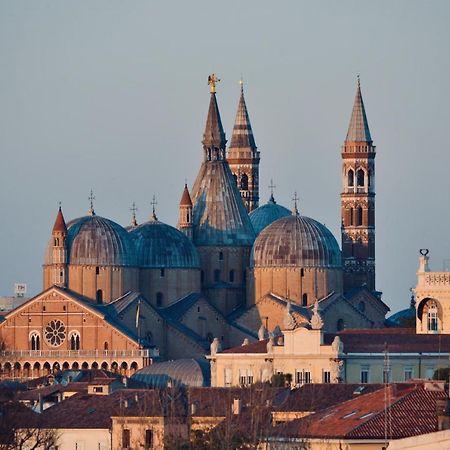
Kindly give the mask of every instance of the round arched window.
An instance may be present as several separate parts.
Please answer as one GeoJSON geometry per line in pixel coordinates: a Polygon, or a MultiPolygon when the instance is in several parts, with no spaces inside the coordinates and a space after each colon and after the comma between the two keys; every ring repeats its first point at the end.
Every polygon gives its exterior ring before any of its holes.
{"type": "Polygon", "coordinates": [[[45,326],[45,338],[48,344],[53,347],[57,347],[61,345],[64,341],[66,337],[66,328],[63,322],[59,320],[52,320],[45,326]]]}

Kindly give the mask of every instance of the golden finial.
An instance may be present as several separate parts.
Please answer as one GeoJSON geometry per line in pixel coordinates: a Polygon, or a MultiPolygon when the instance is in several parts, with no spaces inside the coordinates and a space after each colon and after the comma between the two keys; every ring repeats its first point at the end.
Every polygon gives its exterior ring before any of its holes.
{"type": "Polygon", "coordinates": [[[243,92],[244,86],[244,82],[242,74],[241,77],[239,81],[241,92],[242,94],[243,92]]]}
{"type": "Polygon", "coordinates": [[[214,73],[208,76],[208,84],[210,87],[210,91],[211,93],[215,93],[216,91],[216,83],[220,81],[214,73]]]}

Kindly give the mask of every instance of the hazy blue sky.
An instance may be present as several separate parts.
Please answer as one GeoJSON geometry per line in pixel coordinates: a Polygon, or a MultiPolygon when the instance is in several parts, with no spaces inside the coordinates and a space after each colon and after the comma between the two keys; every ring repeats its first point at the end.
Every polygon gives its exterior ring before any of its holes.
{"type": "Polygon", "coordinates": [[[447,138],[450,125],[450,1],[222,1],[0,1],[0,134],[1,174],[0,295],[11,294],[14,281],[26,281],[32,294],[42,289],[41,263],[60,199],[67,220],[87,213],[89,189],[96,191],[95,212],[125,225],[130,221],[130,203],[137,202],[140,223],[149,217],[152,194],[158,198],[157,214],[161,220],[175,225],[185,177],[191,186],[202,160],[201,140],[209,98],[206,76],[214,70],[222,80],[217,91],[223,124],[230,139],[239,93],[238,80],[243,73],[248,110],[261,156],[261,202],[268,200],[270,178],[275,179],[277,201],[291,208],[293,191],[299,192],[301,212],[326,224],[339,240],[341,173],[340,148],[345,138],[355,92],[356,76],[359,72],[370,127],[376,148],[377,288],[384,292],[384,299],[394,311],[409,304],[409,287],[414,285],[419,247],[429,247],[432,269],[441,270],[444,259],[450,259],[450,151],[447,138]]]}

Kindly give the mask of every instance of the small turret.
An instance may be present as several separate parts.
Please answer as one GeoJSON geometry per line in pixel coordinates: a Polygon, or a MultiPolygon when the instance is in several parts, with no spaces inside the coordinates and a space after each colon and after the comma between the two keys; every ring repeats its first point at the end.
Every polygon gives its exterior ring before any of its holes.
{"type": "Polygon", "coordinates": [[[60,205],[52,231],[53,246],[52,253],[53,268],[52,273],[52,284],[64,287],[67,285],[67,228],[62,211],[61,207],[60,205]]]}
{"type": "Polygon", "coordinates": [[[179,218],[177,228],[187,236],[191,241],[193,237],[193,230],[192,213],[193,207],[187,184],[185,184],[182,196],[179,205],[179,218]]]}

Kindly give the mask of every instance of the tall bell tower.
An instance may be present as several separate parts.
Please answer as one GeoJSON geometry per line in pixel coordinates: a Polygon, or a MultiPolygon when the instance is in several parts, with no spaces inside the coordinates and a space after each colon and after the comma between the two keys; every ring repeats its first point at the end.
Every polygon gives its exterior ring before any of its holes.
{"type": "Polygon", "coordinates": [[[369,128],[361,91],[360,81],[358,76],[357,89],[348,131],[342,150],[342,183],[341,206],[341,222],[342,252],[344,275],[344,291],[347,292],[351,289],[365,285],[371,291],[375,290],[375,158],[376,154],[369,128]]]}
{"type": "Polygon", "coordinates": [[[241,92],[230,144],[227,155],[227,159],[247,211],[251,212],[259,206],[259,172],[260,152],[257,150],[249,117],[244,96],[243,83],[242,78],[240,82],[241,88],[241,92]]]}

